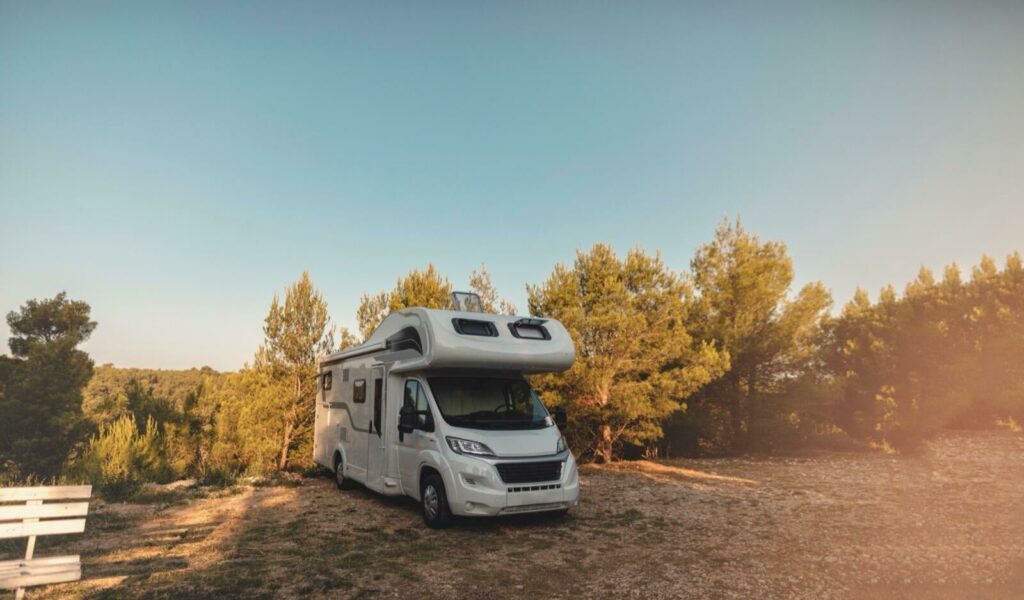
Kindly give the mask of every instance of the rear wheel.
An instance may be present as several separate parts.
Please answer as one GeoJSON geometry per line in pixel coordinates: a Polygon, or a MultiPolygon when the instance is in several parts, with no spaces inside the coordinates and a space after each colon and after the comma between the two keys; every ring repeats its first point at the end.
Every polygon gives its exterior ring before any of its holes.
{"type": "Polygon", "coordinates": [[[424,521],[428,527],[436,529],[446,528],[451,525],[452,517],[442,478],[435,473],[428,473],[421,483],[421,505],[424,521]]]}
{"type": "Polygon", "coordinates": [[[351,480],[344,476],[344,465],[342,457],[340,455],[336,455],[334,463],[334,477],[336,485],[339,490],[343,490],[350,489],[351,480]]]}

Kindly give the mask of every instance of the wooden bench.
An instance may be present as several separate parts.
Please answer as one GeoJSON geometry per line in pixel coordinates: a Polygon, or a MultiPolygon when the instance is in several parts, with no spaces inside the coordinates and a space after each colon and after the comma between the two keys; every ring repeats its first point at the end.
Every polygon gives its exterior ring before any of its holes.
{"type": "Polygon", "coordinates": [[[84,532],[88,501],[91,494],[91,486],[54,486],[50,487],[28,487],[0,488],[0,539],[27,537],[26,549],[24,559],[0,561],[0,589],[16,589],[16,599],[24,597],[24,587],[31,586],[75,581],[81,578],[81,565],[79,555],[43,558],[34,558],[36,537],[40,535],[52,535],[84,532]]]}

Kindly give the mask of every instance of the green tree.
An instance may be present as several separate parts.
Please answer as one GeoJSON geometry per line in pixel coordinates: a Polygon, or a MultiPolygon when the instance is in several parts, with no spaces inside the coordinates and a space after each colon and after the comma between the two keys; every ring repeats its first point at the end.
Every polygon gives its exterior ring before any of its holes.
{"type": "Polygon", "coordinates": [[[216,406],[213,442],[209,457],[207,476],[229,479],[244,473],[254,475],[267,474],[279,469],[282,446],[282,419],[277,416],[288,413],[293,391],[287,382],[275,377],[271,372],[247,367],[206,388],[204,392],[216,406]]]}
{"type": "Polygon", "coordinates": [[[424,270],[414,269],[404,277],[397,280],[395,288],[389,292],[383,291],[375,295],[363,294],[357,313],[358,328],[364,339],[368,338],[384,318],[392,312],[411,307],[420,307],[440,309],[450,309],[452,286],[446,277],[441,276],[432,263],[424,270]]]}
{"type": "Polygon", "coordinates": [[[340,330],[339,335],[338,350],[343,350],[357,346],[361,343],[358,337],[346,328],[342,327],[340,330]]]}
{"type": "Polygon", "coordinates": [[[13,335],[8,342],[14,358],[5,358],[0,365],[0,386],[4,391],[0,401],[0,463],[10,472],[16,471],[22,476],[52,477],[58,474],[69,453],[87,434],[82,414],[82,391],[92,375],[93,363],[87,354],[77,348],[95,329],[96,323],[90,320],[90,307],[84,302],[68,300],[65,292],[51,299],[29,301],[18,310],[7,314],[7,322],[13,335]]]}
{"type": "Polygon", "coordinates": [[[973,389],[970,415],[961,422],[969,426],[987,426],[994,419],[1014,418],[1019,424],[1024,424],[1024,261],[1018,252],[1007,257],[1002,271],[996,270],[994,261],[984,256],[980,265],[972,270],[971,280],[964,285],[965,303],[962,320],[970,333],[970,354],[973,359],[973,368],[969,374],[973,389]]]}
{"type": "Polygon", "coordinates": [[[83,412],[91,430],[96,431],[125,415],[133,419],[140,434],[144,433],[147,420],[151,416],[158,425],[159,440],[168,468],[167,476],[177,478],[206,476],[218,405],[208,389],[218,386],[218,381],[226,377],[208,367],[178,371],[153,369],[117,368],[110,365],[103,365],[96,368],[84,392],[83,412]]]}
{"type": "Polygon", "coordinates": [[[730,355],[731,365],[724,377],[707,388],[699,400],[701,412],[711,415],[715,431],[701,433],[719,438],[717,443],[732,449],[741,449],[747,444],[752,412],[760,408],[754,404],[770,394],[778,394],[809,366],[816,354],[822,326],[831,303],[830,295],[820,282],[805,285],[794,298],[789,297],[794,271],[784,243],[762,242],[757,236],[745,231],[738,219],[734,222],[725,221],[717,228],[713,240],[699,248],[691,264],[698,300],[691,322],[696,335],[730,355]],[[728,416],[728,428],[721,427],[721,420],[713,417],[724,413],[728,416]]]}
{"type": "Polygon", "coordinates": [[[1019,254],[1012,254],[1001,272],[993,259],[984,256],[965,283],[956,264],[947,266],[940,281],[924,267],[899,297],[890,285],[882,291],[876,304],[869,303],[866,294],[859,293],[830,325],[829,341],[824,350],[825,364],[841,388],[842,400],[836,411],[837,422],[854,436],[879,445],[909,450],[936,432],[952,426],[988,427],[999,420],[1024,416],[1024,291],[1024,271],[1019,254]]]}
{"type": "Polygon", "coordinates": [[[711,346],[695,339],[686,326],[692,291],[681,277],[667,269],[659,256],[651,257],[636,248],[621,261],[608,245],[597,244],[588,252],[579,251],[572,269],[558,264],[546,283],[528,287],[530,314],[557,318],[566,326],[576,344],[577,358],[572,368],[564,373],[536,377],[535,383],[549,404],[568,406],[571,415],[569,432],[575,447],[601,461],[611,462],[623,443],[643,445],[658,441],[662,434],[661,423],[670,414],[684,407],[686,398],[721,374],[729,364],[726,356],[711,346]]]}
{"type": "Polygon", "coordinates": [[[867,438],[893,415],[890,384],[893,378],[893,348],[895,291],[890,287],[883,291],[879,305],[873,305],[865,291],[858,289],[853,298],[843,309],[839,317],[829,322],[827,342],[823,349],[824,363],[838,381],[842,396],[834,416],[837,422],[845,431],[858,438],[867,438]]]}
{"type": "Polygon", "coordinates": [[[431,262],[426,270],[413,269],[408,275],[398,280],[395,288],[388,297],[388,303],[389,313],[409,307],[419,307],[441,309],[450,309],[452,286],[446,277],[442,276],[431,262]]]}
{"type": "Polygon", "coordinates": [[[298,281],[287,288],[283,304],[275,294],[264,328],[265,341],[256,354],[255,368],[270,374],[275,380],[289,383],[289,400],[281,412],[275,413],[281,422],[278,468],[282,470],[289,465],[289,453],[298,440],[310,435],[314,411],[315,378],[318,357],[334,350],[333,329],[329,324],[328,307],[321,294],[312,284],[308,272],[304,272],[298,281]]]}
{"type": "Polygon", "coordinates": [[[360,304],[357,310],[357,318],[358,328],[363,340],[367,340],[374,330],[387,315],[389,311],[389,294],[386,292],[380,292],[373,295],[363,294],[360,304]]]}
{"type": "Polygon", "coordinates": [[[66,292],[61,292],[52,299],[41,300],[31,299],[17,311],[10,312],[7,316],[7,322],[10,330],[14,337],[10,338],[9,345],[13,355],[17,357],[27,358],[33,346],[58,342],[75,346],[87,340],[98,324],[90,319],[90,307],[86,302],[68,300],[66,292]]]}

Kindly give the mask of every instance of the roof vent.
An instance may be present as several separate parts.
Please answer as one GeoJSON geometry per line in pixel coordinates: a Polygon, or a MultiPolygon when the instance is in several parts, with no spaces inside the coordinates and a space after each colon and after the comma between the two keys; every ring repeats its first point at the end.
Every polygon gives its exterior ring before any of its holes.
{"type": "Polygon", "coordinates": [[[457,318],[451,320],[455,331],[463,335],[469,335],[489,337],[497,337],[498,333],[497,329],[493,322],[487,321],[457,318]]]}
{"type": "Polygon", "coordinates": [[[550,340],[551,336],[545,326],[544,328],[545,319],[531,318],[522,318],[516,321],[508,323],[510,331],[514,337],[524,339],[550,340]]]}

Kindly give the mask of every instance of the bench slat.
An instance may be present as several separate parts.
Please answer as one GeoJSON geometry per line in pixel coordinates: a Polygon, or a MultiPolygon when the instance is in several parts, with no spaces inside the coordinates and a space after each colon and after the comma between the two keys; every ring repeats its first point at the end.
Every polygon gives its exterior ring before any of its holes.
{"type": "Polygon", "coordinates": [[[26,523],[10,522],[0,523],[0,539],[45,535],[51,535],[71,533],[80,533],[84,531],[85,519],[67,519],[43,521],[26,523]]]}
{"type": "Polygon", "coordinates": [[[71,564],[62,564],[24,567],[19,569],[0,569],[0,578],[4,578],[22,575],[36,575],[54,573],[66,571],[71,569],[80,568],[80,563],[75,563],[71,564]]]}
{"type": "Polygon", "coordinates": [[[33,505],[14,505],[0,506],[0,522],[5,521],[33,518],[44,518],[67,517],[84,516],[88,513],[89,502],[78,502],[76,503],[56,503],[33,505]]]}
{"type": "Polygon", "coordinates": [[[52,573],[21,575],[0,576],[0,589],[13,589],[25,587],[66,582],[81,580],[81,571],[80,567],[68,567],[66,570],[52,573]]]}
{"type": "Polygon", "coordinates": [[[0,487],[0,502],[11,502],[35,500],[83,499],[91,497],[91,484],[81,486],[60,486],[38,487],[0,487]]]}
{"type": "Polygon", "coordinates": [[[66,564],[80,564],[80,555],[67,555],[63,556],[26,559],[19,559],[4,561],[0,561],[0,571],[4,570],[15,569],[31,566],[48,566],[66,564]]]}

